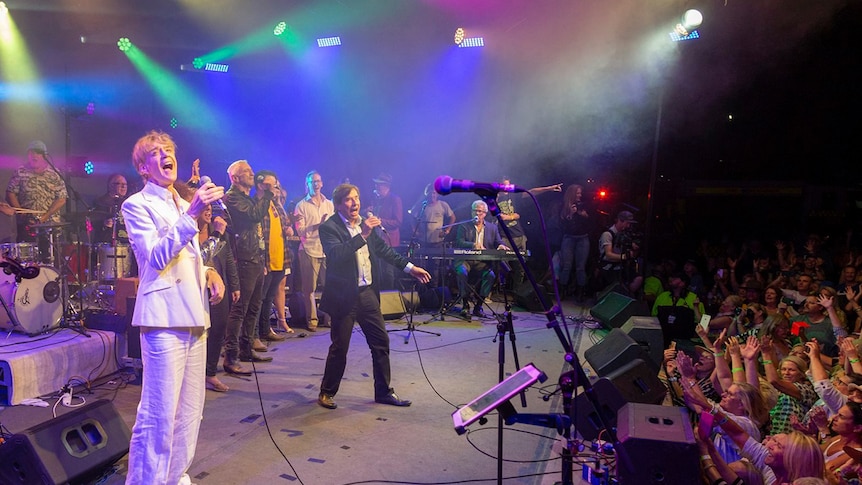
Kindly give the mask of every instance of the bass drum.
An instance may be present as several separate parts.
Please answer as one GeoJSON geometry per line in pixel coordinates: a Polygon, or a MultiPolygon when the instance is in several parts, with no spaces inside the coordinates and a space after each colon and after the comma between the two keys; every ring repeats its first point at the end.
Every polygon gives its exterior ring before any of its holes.
{"type": "Polygon", "coordinates": [[[40,271],[38,277],[31,279],[23,279],[19,282],[14,281],[16,276],[0,271],[0,297],[6,308],[7,315],[0,314],[0,329],[12,330],[30,335],[36,335],[50,330],[60,325],[62,317],[61,281],[58,273],[54,268],[47,266],[40,266],[40,271]]]}

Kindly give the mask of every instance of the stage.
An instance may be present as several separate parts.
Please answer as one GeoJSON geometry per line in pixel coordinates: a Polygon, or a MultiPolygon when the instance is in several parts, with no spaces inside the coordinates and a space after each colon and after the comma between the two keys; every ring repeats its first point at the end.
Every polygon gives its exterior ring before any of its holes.
{"type": "MultiPolygon", "coordinates": [[[[406,483],[496,479],[498,443],[496,413],[489,414],[487,423],[473,423],[464,435],[456,434],[451,413],[497,384],[502,360],[505,376],[514,372],[516,357],[521,366],[531,363],[548,375],[548,380],[527,390],[523,407],[519,397],[511,400],[518,414],[562,413],[562,394],[553,392],[563,372],[569,370],[563,347],[543,314],[526,312],[515,306],[511,331],[501,335],[497,318],[462,320],[453,312],[442,317],[427,312],[411,315],[417,332],[408,333],[409,316],[387,322],[391,340],[392,384],[401,397],[414,401],[412,407],[400,408],[374,404],[369,351],[357,326],[354,332],[345,379],[336,398],[338,409],[329,411],[316,404],[329,338],[327,328],[311,334],[299,328],[283,342],[270,344],[268,355],[275,357],[272,363],[256,364],[257,374],[249,378],[218,375],[231,389],[225,393],[208,392],[196,457],[190,472],[194,483],[231,484],[299,482],[309,484],[378,483],[385,480],[406,483]],[[420,330],[441,333],[439,337],[420,330]]],[[[140,391],[139,371],[132,369],[98,379],[116,368],[116,360],[109,358],[118,339],[95,331],[90,339],[64,330],[48,336],[29,338],[13,335],[0,348],[7,360],[16,346],[62,346],[67,353],[91,354],[86,363],[83,355],[68,361],[82,361],[79,369],[92,383],[88,391],[77,385],[75,393],[91,401],[110,398],[126,426],[132,427],[140,391]],[[85,349],[100,341],[105,343],[98,351],[85,349]]],[[[560,480],[560,438],[556,429],[524,424],[503,427],[502,472],[508,483],[550,484],[560,480]]],[[[567,303],[563,305],[568,332],[586,370],[593,375],[582,355],[608,332],[589,319],[588,308],[567,303]]],[[[51,419],[51,408],[18,405],[0,411],[0,422],[14,433],[51,419]]],[[[40,394],[53,407],[57,389],[73,376],[57,363],[49,383],[21,383],[11,397],[18,403],[24,388],[40,394]]],[[[126,458],[121,459],[99,483],[116,484],[123,483],[126,458]]],[[[579,482],[581,464],[589,455],[576,457],[575,484],[579,482]]],[[[486,307],[502,315],[504,305],[496,300],[486,307]]],[[[71,411],[59,405],[57,415],[71,411]]]]}

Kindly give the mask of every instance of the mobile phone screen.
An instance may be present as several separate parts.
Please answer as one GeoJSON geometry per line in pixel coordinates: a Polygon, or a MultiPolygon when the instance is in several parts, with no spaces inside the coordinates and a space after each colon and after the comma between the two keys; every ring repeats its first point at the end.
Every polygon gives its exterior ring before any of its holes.
{"type": "Polygon", "coordinates": [[[708,330],[709,324],[711,320],[711,316],[707,314],[703,314],[701,318],[700,323],[701,327],[706,330],[708,330]]]}

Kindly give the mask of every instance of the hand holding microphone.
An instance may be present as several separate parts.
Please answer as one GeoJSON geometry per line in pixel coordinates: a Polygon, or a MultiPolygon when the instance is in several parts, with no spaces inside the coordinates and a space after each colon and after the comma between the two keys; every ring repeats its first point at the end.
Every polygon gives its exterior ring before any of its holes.
{"type": "Polygon", "coordinates": [[[222,200],[221,200],[224,195],[224,188],[215,185],[209,176],[204,175],[200,177],[200,188],[204,188],[208,184],[213,184],[213,186],[221,191],[221,194],[216,200],[209,202],[218,204],[223,211],[227,212],[227,208],[222,200]]]}
{"type": "Polygon", "coordinates": [[[382,222],[379,218],[374,215],[372,211],[366,211],[366,217],[365,221],[372,229],[375,227],[379,227],[383,232],[389,234],[385,227],[383,227],[382,222]]]}
{"type": "Polygon", "coordinates": [[[204,210],[209,205],[216,203],[225,211],[227,210],[221,199],[224,195],[224,187],[214,185],[208,176],[201,176],[201,185],[194,195],[187,213],[193,217],[197,218],[204,210]]]}

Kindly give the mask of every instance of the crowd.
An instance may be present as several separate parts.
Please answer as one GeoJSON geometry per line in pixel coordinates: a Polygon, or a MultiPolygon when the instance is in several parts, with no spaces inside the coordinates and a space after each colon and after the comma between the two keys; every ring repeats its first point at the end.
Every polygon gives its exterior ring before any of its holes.
{"type": "Polygon", "coordinates": [[[768,248],[756,240],[747,241],[740,249],[711,247],[704,242],[696,256],[681,263],[669,260],[652,263],[641,296],[650,302],[652,312],[661,322],[667,344],[660,376],[668,390],[665,404],[689,407],[696,431],[704,483],[787,484],[807,483],[856,484],[862,471],[862,342],[859,338],[862,315],[860,283],[857,278],[860,259],[848,248],[827,247],[820,236],[812,233],[800,245],[778,241],[768,248]]]}

